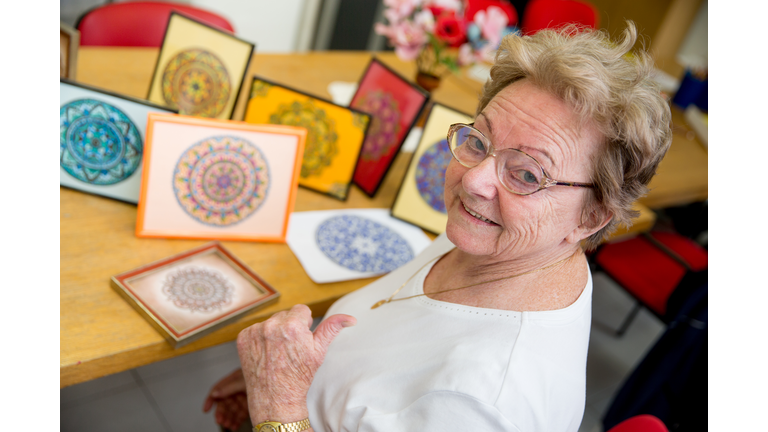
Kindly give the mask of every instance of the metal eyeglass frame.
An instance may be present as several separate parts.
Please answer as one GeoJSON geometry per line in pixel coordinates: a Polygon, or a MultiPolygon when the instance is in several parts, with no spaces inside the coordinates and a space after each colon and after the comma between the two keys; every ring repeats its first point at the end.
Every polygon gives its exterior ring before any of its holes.
{"type": "Polygon", "coordinates": [[[512,151],[520,153],[532,159],[540,169],[542,174],[542,179],[537,190],[527,193],[523,193],[512,190],[505,183],[501,177],[501,170],[498,164],[497,152],[491,141],[480,131],[472,125],[457,123],[450,126],[447,136],[447,139],[452,156],[464,167],[471,168],[481,164],[489,155],[496,158],[496,169],[500,184],[507,190],[513,194],[525,196],[530,195],[553,186],[564,186],[575,187],[594,188],[594,184],[556,180],[550,177],[538,161],[532,156],[520,150],[511,148],[500,150],[499,153],[506,151],[512,151]],[[461,161],[450,146],[452,135],[462,127],[467,127],[476,132],[483,140],[486,147],[486,153],[484,158],[475,165],[470,166],[461,161]]]}

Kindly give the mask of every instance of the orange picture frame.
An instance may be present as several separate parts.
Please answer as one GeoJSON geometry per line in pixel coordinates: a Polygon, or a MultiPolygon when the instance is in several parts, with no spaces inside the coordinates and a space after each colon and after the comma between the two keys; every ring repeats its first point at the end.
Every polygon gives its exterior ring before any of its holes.
{"type": "Polygon", "coordinates": [[[242,122],[175,115],[149,113],[147,123],[142,179],[137,216],[136,233],[137,237],[211,239],[237,241],[285,242],[289,216],[295,205],[298,180],[307,133],[305,128],[277,125],[255,125],[242,122]]]}

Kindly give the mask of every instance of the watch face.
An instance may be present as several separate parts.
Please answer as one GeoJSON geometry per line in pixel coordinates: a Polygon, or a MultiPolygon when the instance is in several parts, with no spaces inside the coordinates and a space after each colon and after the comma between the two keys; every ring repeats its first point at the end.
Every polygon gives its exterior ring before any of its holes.
{"type": "Polygon", "coordinates": [[[259,432],[278,432],[276,428],[273,425],[267,424],[260,426],[259,432]]]}

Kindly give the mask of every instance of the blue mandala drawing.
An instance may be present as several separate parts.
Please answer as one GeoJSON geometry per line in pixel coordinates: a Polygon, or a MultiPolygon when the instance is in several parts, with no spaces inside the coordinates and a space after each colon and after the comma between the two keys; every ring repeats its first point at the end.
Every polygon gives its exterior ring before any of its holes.
{"type": "Polygon", "coordinates": [[[316,241],[321,251],[333,261],[344,267],[355,271],[381,273],[392,271],[413,259],[414,255],[412,248],[398,233],[383,225],[362,217],[347,215],[341,215],[330,218],[321,223],[316,232],[316,241]]]}
{"type": "Polygon", "coordinates": [[[445,174],[452,157],[447,140],[444,139],[437,142],[431,146],[423,153],[418,162],[415,175],[416,185],[420,195],[430,207],[439,212],[446,213],[446,209],[444,199],[444,194],[445,174]]]}
{"type": "Polygon", "coordinates": [[[79,180],[96,185],[108,185],[118,183],[130,177],[141,163],[143,148],[142,137],[133,122],[119,109],[105,102],[92,99],[80,99],[61,106],[60,111],[60,165],[68,173],[79,180]]]}

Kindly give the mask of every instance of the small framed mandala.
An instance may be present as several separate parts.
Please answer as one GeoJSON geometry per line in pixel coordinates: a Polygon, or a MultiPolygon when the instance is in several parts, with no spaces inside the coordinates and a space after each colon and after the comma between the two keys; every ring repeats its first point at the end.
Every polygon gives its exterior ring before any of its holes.
{"type": "Polygon", "coordinates": [[[396,196],[391,212],[392,216],[413,224],[436,234],[442,234],[445,230],[447,219],[444,196],[445,171],[452,158],[447,139],[447,133],[450,125],[457,123],[470,123],[474,121],[471,116],[436,102],[429,113],[418,145],[413,154],[404,179],[396,196]]]}
{"type": "Polygon", "coordinates": [[[227,119],[231,118],[254,48],[252,43],[242,40],[229,33],[172,11],[168,24],[151,83],[147,100],[176,109],[182,114],[211,118],[227,119]]]}
{"type": "Polygon", "coordinates": [[[309,276],[315,283],[324,283],[372,277],[393,271],[410,261],[430,243],[429,237],[420,229],[392,218],[386,209],[356,209],[297,212],[292,214],[287,242],[309,276]]]}
{"type": "Polygon", "coordinates": [[[368,131],[353,178],[355,184],[369,196],[373,197],[377,191],[409,132],[418,119],[429,98],[429,93],[417,85],[408,81],[373,57],[359,83],[349,106],[372,115],[371,125],[368,131]]]}
{"type": "Polygon", "coordinates": [[[147,117],[148,113],[171,113],[175,111],[140,100],[116,94],[60,78],[60,185],[132,203],[138,203],[142,170],[142,161],[147,117]]]}
{"type": "Polygon", "coordinates": [[[250,97],[247,104],[244,119],[248,123],[265,123],[297,126],[306,128],[308,133],[299,180],[299,185],[331,196],[341,200],[346,200],[358,158],[370,124],[371,116],[361,111],[340,105],[255,76],[251,84],[250,97]]]}
{"type": "Polygon", "coordinates": [[[174,348],[178,348],[223,326],[255,308],[267,305],[277,300],[280,294],[218,242],[213,242],[203,246],[112,277],[112,286],[122,296],[163,335],[174,348]]]}
{"type": "Polygon", "coordinates": [[[148,121],[143,174],[137,220],[136,234],[140,237],[203,238],[215,239],[284,242],[287,229],[288,217],[294,206],[298,179],[307,132],[305,128],[277,125],[254,125],[223,120],[206,119],[177,115],[149,115],[148,121]]]}

